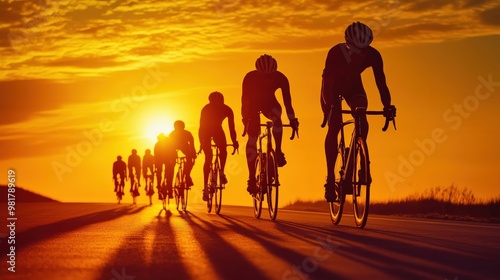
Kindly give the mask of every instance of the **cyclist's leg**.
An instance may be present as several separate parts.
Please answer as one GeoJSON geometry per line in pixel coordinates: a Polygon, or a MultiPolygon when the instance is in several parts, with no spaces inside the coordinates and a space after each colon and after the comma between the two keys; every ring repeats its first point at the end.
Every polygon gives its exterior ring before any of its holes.
{"type": "MultiPolygon", "coordinates": [[[[348,103],[349,107],[353,110],[358,107],[362,107],[367,108],[368,104],[368,102],[367,97],[365,93],[361,94],[357,94],[352,96],[347,103],[348,103]]],[[[368,133],[369,127],[366,114],[360,117],[361,135],[361,137],[366,141],[368,133]]]]}
{"type": "Polygon", "coordinates": [[[282,139],[283,129],[281,117],[282,113],[282,109],[277,100],[269,105],[269,109],[263,111],[264,116],[272,120],[273,122],[273,127],[272,131],[275,142],[276,159],[278,166],[282,167],[287,164],[286,160],[282,151],[282,139]]]}
{"type": "Polygon", "coordinates": [[[252,194],[256,192],[256,183],[255,178],[256,172],[255,165],[256,159],[258,155],[257,148],[257,143],[260,132],[260,118],[258,112],[256,112],[251,115],[250,121],[248,124],[247,130],[248,138],[246,146],[246,151],[247,165],[249,172],[249,177],[247,191],[252,194]]]}
{"type": "Polygon", "coordinates": [[[210,170],[210,166],[213,154],[212,153],[211,145],[210,140],[210,136],[206,135],[200,135],[200,145],[205,157],[203,168],[203,183],[204,181],[203,187],[204,194],[208,183],[208,178],[210,170]]]}
{"type": "Polygon", "coordinates": [[[227,158],[227,141],[223,130],[222,129],[215,131],[213,139],[219,150],[220,167],[221,171],[221,181],[222,185],[227,183],[227,179],[224,171],[227,158]]]}
{"type": "Polygon", "coordinates": [[[172,188],[173,180],[175,165],[176,164],[175,159],[170,159],[172,160],[167,161],[165,165],[165,178],[167,185],[167,189],[168,195],[169,195],[171,199],[173,196],[172,188]]]}
{"type": "Polygon", "coordinates": [[[137,186],[140,187],[141,172],[140,168],[134,168],[136,169],[136,173],[135,171],[137,178],[137,186]]]}
{"type": "MultiPolygon", "coordinates": [[[[364,93],[357,94],[352,96],[349,100],[348,104],[353,111],[356,107],[362,107],[367,108],[368,104],[366,93],[362,92],[364,93]]],[[[361,136],[364,140],[366,144],[369,127],[369,126],[366,115],[362,115],[361,117],[360,115],[360,124],[359,122],[360,128],[361,136]]],[[[360,178],[364,178],[365,174],[368,173],[368,184],[372,183],[371,182],[371,176],[369,168],[367,169],[369,170],[364,170],[364,166],[363,165],[361,169],[359,172],[363,174],[359,174],[360,178]]],[[[366,153],[368,153],[368,150],[366,150],[366,153]]],[[[368,161],[368,167],[370,163],[368,161]]],[[[364,148],[367,148],[367,144],[366,147],[364,148]]]]}
{"type": "Polygon", "coordinates": [[[336,102],[328,125],[328,131],[325,140],[325,153],[327,165],[327,177],[325,186],[325,198],[328,202],[332,202],[336,199],[335,184],[335,164],[337,159],[338,151],[338,135],[341,127],[342,117],[340,102],[336,102]]]}

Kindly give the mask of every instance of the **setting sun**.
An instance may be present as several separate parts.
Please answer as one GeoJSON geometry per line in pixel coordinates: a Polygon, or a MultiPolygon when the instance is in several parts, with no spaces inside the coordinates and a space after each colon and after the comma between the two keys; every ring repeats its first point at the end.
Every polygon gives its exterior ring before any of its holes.
{"type": "Polygon", "coordinates": [[[170,127],[173,126],[170,124],[174,122],[169,118],[164,118],[166,117],[158,118],[156,114],[155,116],[150,118],[146,118],[144,124],[143,136],[142,138],[150,144],[154,144],[157,140],[157,136],[161,133],[168,135],[171,131],[170,127]]]}

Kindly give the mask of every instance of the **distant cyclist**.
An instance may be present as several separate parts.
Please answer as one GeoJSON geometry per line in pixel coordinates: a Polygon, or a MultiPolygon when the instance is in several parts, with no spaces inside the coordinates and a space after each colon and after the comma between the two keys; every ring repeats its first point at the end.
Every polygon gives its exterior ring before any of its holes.
{"type": "Polygon", "coordinates": [[[247,191],[251,194],[257,192],[255,178],[255,164],[257,152],[257,140],[260,133],[260,111],[267,118],[273,120],[273,128],[272,132],[275,139],[277,165],[281,167],[287,163],[281,147],[282,139],[282,108],[275,95],[276,90],[281,89],[284,104],[288,118],[293,129],[297,130],[299,124],[294,112],[291,99],[289,82],[286,76],[277,70],[277,61],[270,55],[264,54],[257,59],[255,64],[256,69],[246,74],[243,81],[242,90],[242,114],[243,122],[246,127],[248,135],[248,141],[246,147],[246,153],[249,176],[247,191]]]}
{"type": "Polygon", "coordinates": [[[172,188],[173,175],[175,164],[176,154],[175,149],[172,144],[166,136],[161,132],[157,137],[158,141],[155,145],[154,149],[154,153],[155,171],[157,179],[157,186],[159,199],[162,200],[167,193],[171,199],[173,197],[172,188]],[[164,179],[166,183],[166,189],[162,189],[162,183],[164,179]]]}
{"type": "Polygon", "coordinates": [[[220,175],[222,184],[227,184],[227,179],[224,172],[227,156],[227,140],[222,125],[222,123],[227,117],[229,129],[231,139],[235,149],[238,149],[239,145],[236,136],[233,110],[228,105],[224,104],[224,97],[222,93],[216,91],[209,94],[209,103],[202,109],[200,119],[199,136],[200,144],[205,156],[205,160],[203,168],[204,176],[204,183],[203,200],[208,200],[207,185],[211,162],[213,155],[211,145],[211,141],[213,138],[215,144],[219,150],[221,174],[220,175]]]}
{"type": "MultiPolygon", "coordinates": [[[[338,96],[341,95],[352,110],[358,107],[362,107],[366,108],[368,104],[367,96],[362,84],[361,74],[367,67],[372,67],[375,79],[384,109],[384,116],[391,118],[395,116],[396,109],[391,104],[391,96],[387,86],[383,66],[383,61],[379,52],[369,44],[373,41],[373,35],[371,29],[365,24],[358,22],[354,22],[345,29],[345,38],[346,42],[335,45],[330,50],[327,57],[323,74],[321,97],[321,106],[324,114],[328,114],[331,107],[333,108],[325,141],[325,150],[327,165],[327,178],[325,186],[325,199],[330,202],[336,200],[336,194],[334,188],[335,179],[334,166],[337,155],[337,139],[341,124],[342,116],[340,102],[338,96]]],[[[368,123],[365,115],[361,119],[361,135],[366,140],[368,132],[368,123]]]]}
{"type": "Polygon", "coordinates": [[[185,177],[187,187],[190,187],[194,185],[193,181],[190,175],[192,169],[196,158],[196,152],[194,144],[194,140],[193,136],[190,131],[185,130],[185,124],[182,120],[178,120],[174,122],[174,131],[170,132],[169,138],[176,149],[180,150],[186,157],[186,162],[184,167],[185,177]]]}
{"type": "MultiPolygon", "coordinates": [[[[151,149],[146,149],[142,161],[142,174],[145,180],[149,179],[151,183],[154,179],[154,157],[151,153],[151,149]]],[[[148,186],[146,184],[145,188],[146,190],[148,186]]]]}
{"type": "Polygon", "coordinates": [[[137,153],[137,149],[133,149],[131,154],[128,158],[128,167],[129,175],[131,186],[130,191],[139,191],[132,188],[137,176],[137,183],[139,187],[140,185],[141,171],[141,161],[140,157],[137,153]]]}
{"type": "Polygon", "coordinates": [[[113,171],[112,169],[114,183],[115,187],[114,191],[116,192],[121,191],[121,195],[123,195],[123,188],[125,184],[127,169],[126,163],[123,161],[121,156],[117,156],[117,160],[113,163],[113,171]],[[120,178],[119,180],[118,178],[118,174],[120,178]]]}

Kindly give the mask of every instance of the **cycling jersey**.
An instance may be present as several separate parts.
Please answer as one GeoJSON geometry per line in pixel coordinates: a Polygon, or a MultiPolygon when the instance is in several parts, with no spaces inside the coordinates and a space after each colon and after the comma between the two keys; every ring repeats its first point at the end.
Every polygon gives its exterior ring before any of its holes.
{"type": "Polygon", "coordinates": [[[113,178],[117,179],[116,178],[119,173],[122,179],[126,176],[126,164],[125,162],[121,160],[118,160],[113,163],[113,178]]]}
{"type": "Polygon", "coordinates": [[[281,126],[281,118],[282,108],[276,98],[275,93],[277,89],[281,89],[284,104],[289,120],[295,119],[295,114],[291,102],[290,88],[288,80],[285,75],[278,71],[271,73],[263,73],[256,70],[253,70],[244,77],[242,89],[242,116],[244,122],[250,120],[248,131],[249,135],[255,135],[259,133],[260,129],[260,121],[258,113],[261,112],[268,118],[272,120],[277,126],[281,126]]]}
{"type": "Polygon", "coordinates": [[[323,74],[323,80],[321,96],[321,104],[324,112],[326,113],[330,105],[335,103],[339,95],[343,96],[348,104],[355,95],[367,96],[362,84],[361,74],[366,68],[372,67],[376,82],[381,98],[382,103],[385,107],[391,105],[391,97],[386,82],[385,75],[383,71],[383,61],[381,55],[377,50],[370,46],[363,49],[357,49],[353,47],[349,48],[344,42],[336,45],[330,49],[327,57],[323,74]]]}
{"type": "Polygon", "coordinates": [[[129,175],[131,178],[135,175],[134,174],[138,176],[140,178],[141,163],[140,156],[136,154],[131,154],[128,158],[128,165],[129,175]],[[135,168],[135,174],[133,171],[135,168]]]}
{"type": "Polygon", "coordinates": [[[219,149],[225,148],[227,143],[224,131],[222,127],[222,123],[227,117],[229,126],[230,136],[233,143],[236,142],[236,134],[234,122],[234,115],[232,109],[228,106],[222,103],[209,103],[203,108],[201,112],[199,132],[200,146],[201,144],[202,149],[210,149],[211,139],[213,138],[215,143],[219,146],[219,149]]]}

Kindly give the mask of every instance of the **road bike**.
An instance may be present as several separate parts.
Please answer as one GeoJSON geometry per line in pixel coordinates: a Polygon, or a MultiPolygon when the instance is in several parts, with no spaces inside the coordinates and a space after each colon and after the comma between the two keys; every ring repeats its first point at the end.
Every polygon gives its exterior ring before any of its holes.
{"type": "Polygon", "coordinates": [[[145,188],[146,194],[149,198],[149,205],[152,205],[153,198],[154,192],[155,194],[153,186],[154,174],[147,174],[144,176],[145,180],[145,188]]]}
{"type": "Polygon", "coordinates": [[[139,189],[139,182],[137,179],[137,175],[132,175],[130,179],[131,179],[131,185],[130,192],[133,199],[133,204],[136,204],[137,202],[137,197],[140,196],[139,189]]]}
{"type": "Polygon", "coordinates": [[[187,186],[186,181],[184,170],[185,165],[186,161],[186,157],[182,156],[177,158],[176,163],[178,166],[173,188],[174,188],[174,194],[176,205],[177,210],[179,210],[179,205],[183,209],[181,210],[186,211],[187,207],[188,195],[188,191],[192,188],[189,186],[187,186]]]}
{"type": "MultiPolygon", "coordinates": [[[[208,180],[208,185],[207,192],[208,190],[207,209],[208,213],[210,213],[212,209],[213,202],[215,199],[215,210],[216,214],[220,213],[222,205],[222,193],[225,188],[225,184],[222,183],[222,175],[220,163],[220,151],[215,144],[211,144],[212,152],[212,160],[210,166],[208,180]]],[[[235,148],[232,153],[233,156],[237,150],[235,148]]],[[[233,146],[233,144],[229,144],[226,146],[233,146]]]]}
{"type": "MultiPolygon", "coordinates": [[[[257,189],[256,193],[252,195],[254,215],[256,218],[260,218],[262,209],[262,204],[266,196],[267,197],[268,211],[271,219],[275,220],[278,212],[279,186],[278,166],[276,162],[276,158],[272,143],[273,139],[272,130],[273,124],[272,120],[265,123],[261,123],[260,126],[265,128],[265,132],[261,133],[258,139],[257,156],[255,164],[256,168],[255,180],[257,189]],[[266,139],[265,152],[262,143],[263,139],[266,139]]],[[[299,131],[293,130],[290,139],[293,140],[298,132],[299,131]]],[[[245,136],[247,132],[248,124],[246,124],[243,136],[245,136]]],[[[283,127],[293,127],[290,125],[283,125],[283,127]]]]}
{"type": "MultiPolygon", "coordinates": [[[[371,180],[368,149],[366,142],[361,136],[361,127],[360,123],[362,115],[383,115],[384,111],[368,111],[363,107],[358,107],[353,110],[341,110],[342,115],[347,114],[351,115],[355,118],[344,121],[342,118],[340,130],[338,137],[337,158],[334,166],[335,182],[335,190],[337,197],[335,201],[329,202],[330,215],[332,223],[336,225],[340,222],[342,216],[346,195],[351,195],[354,213],[354,220],[358,228],[364,228],[368,218],[371,180]],[[349,146],[346,146],[345,127],[353,124],[353,128],[349,146]]],[[[333,105],[323,121],[321,127],[326,126],[330,119],[333,111],[333,105]]],[[[391,120],[396,130],[395,118],[386,118],[385,124],[382,130],[386,131],[391,120]]],[[[342,104],[342,97],[340,96],[340,104],[342,104]]]]}

